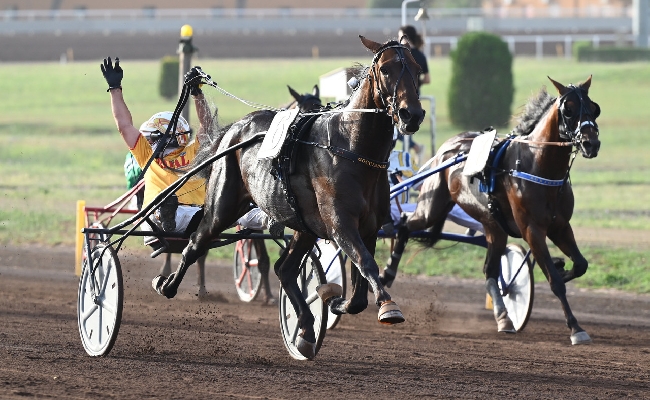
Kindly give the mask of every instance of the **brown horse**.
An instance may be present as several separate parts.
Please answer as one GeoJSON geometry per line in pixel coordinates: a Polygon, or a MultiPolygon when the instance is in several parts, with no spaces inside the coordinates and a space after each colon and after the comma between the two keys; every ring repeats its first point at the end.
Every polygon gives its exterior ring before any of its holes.
{"type": "MultiPolygon", "coordinates": [[[[580,327],[568,304],[565,283],[584,274],[588,265],[578,248],[569,222],[574,209],[574,197],[568,177],[572,159],[579,150],[586,159],[596,157],[600,148],[599,133],[595,120],[600,115],[600,107],[587,96],[592,81],[590,76],[585,82],[577,86],[565,86],[551,79],[559,94],[558,98],[550,96],[544,89],[528,103],[512,136],[494,147],[492,153],[495,157],[480,176],[467,176],[463,174],[466,162],[459,163],[428,178],[423,183],[415,212],[409,218],[399,235],[401,249],[405,245],[409,232],[430,228],[435,242],[443,227],[447,215],[456,203],[471,216],[483,224],[488,245],[484,269],[487,290],[494,302],[494,312],[499,332],[514,332],[513,325],[508,315],[497,284],[500,271],[500,259],[505,249],[508,236],[524,238],[545,275],[553,292],[561,302],[573,344],[583,344],[591,342],[589,335],[580,327]],[[573,268],[565,272],[563,262],[554,263],[545,241],[547,237],[561,249],[573,262],[573,268]]],[[[446,141],[433,159],[432,168],[462,152],[469,153],[471,144],[481,133],[465,132],[446,141]]]]}
{"type": "MultiPolygon", "coordinates": [[[[389,210],[387,168],[394,125],[404,134],[412,134],[418,130],[424,116],[417,92],[418,65],[405,45],[392,41],[382,44],[360,37],[363,44],[374,54],[371,66],[363,69],[357,86],[346,105],[315,117],[303,125],[283,146],[290,150],[276,159],[258,159],[259,142],[237,148],[233,154],[213,162],[207,188],[204,217],[185,250],[175,274],[154,280],[154,286],[159,293],[169,298],[174,297],[187,268],[205,253],[210,243],[247,211],[250,203],[254,202],[274,220],[294,230],[293,238],[274,268],[298,316],[300,331],[295,347],[307,358],[315,357],[316,341],[314,318],[296,282],[303,262],[319,237],[334,240],[358,267],[352,271],[353,296],[349,301],[336,295],[325,299],[334,313],[359,313],[367,307],[368,282],[372,288],[379,310],[379,322],[390,324],[404,321],[404,317],[379,280],[379,271],[374,255],[378,230],[389,210]]],[[[245,116],[227,129],[212,153],[231,148],[268,130],[276,113],[268,111],[258,111],[245,116]]]]}

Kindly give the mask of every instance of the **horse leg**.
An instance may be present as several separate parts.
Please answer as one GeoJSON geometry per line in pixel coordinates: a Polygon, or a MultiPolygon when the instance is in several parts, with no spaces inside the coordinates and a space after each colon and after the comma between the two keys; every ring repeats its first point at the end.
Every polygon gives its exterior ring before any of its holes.
{"type": "Polygon", "coordinates": [[[483,272],[486,279],[486,290],[493,301],[493,306],[494,316],[497,323],[498,332],[512,333],[516,333],[512,320],[509,318],[506,307],[501,294],[498,284],[501,272],[501,256],[506,249],[507,236],[504,232],[493,235],[486,231],[486,237],[488,244],[483,272]]]}
{"type": "MultiPolygon", "coordinates": [[[[548,234],[549,239],[567,256],[572,260],[573,266],[571,270],[565,271],[562,266],[559,270],[565,283],[573,279],[584,275],[588,268],[588,262],[581,253],[578,247],[570,224],[568,224],[559,230],[549,231],[548,234]]],[[[554,264],[558,267],[558,261],[554,264]]]]}
{"type": "Polygon", "coordinates": [[[197,283],[198,289],[197,296],[199,300],[204,300],[207,296],[207,292],[205,284],[205,263],[208,253],[206,252],[203,256],[199,257],[197,261],[197,283]]]}
{"type": "Polygon", "coordinates": [[[269,277],[270,263],[270,259],[265,245],[264,240],[256,240],[252,240],[255,247],[258,258],[258,268],[260,272],[261,276],[262,283],[264,287],[265,293],[265,304],[269,305],[273,305],[277,304],[277,300],[273,295],[271,291],[269,277]]]}
{"type": "Polygon", "coordinates": [[[571,329],[571,340],[572,344],[586,344],[591,343],[591,339],[587,333],[579,326],[577,320],[571,310],[566,297],[566,286],[562,276],[555,266],[546,244],[546,233],[530,225],[523,233],[525,239],[530,246],[533,255],[548,278],[549,284],[552,291],[560,301],[565,315],[567,327],[571,329]]]}
{"type": "Polygon", "coordinates": [[[340,296],[329,300],[328,302],[331,312],[337,315],[341,315],[346,313],[353,314],[359,313],[367,308],[368,303],[367,294],[364,296],[356,295],[356,293],[368,293],[368,281],[362,276],[356,263],[353,263],[356,268],[351,268],[350,273],[351,278],[352,296],[349,301],[340,296]]]}
{"type": "Polygon", "coordinates": [[[408,229],[404,224],[398,228],[397,240],[385,267],[382,275],[380,275],[380,280],[383,285],[390,288],[396,276],[399,264],[409,238],[409,233],[408,229]]]}
{"type": "Polygon", "coordinates": [[[310,234],[296,231],[289,245],[285,250],[282,256],[275,265],[274,269],[286,294],[290,301],[297,315],[298,325],[300,332],[296,341],[296,347],[301,354],[311,360],[315,356],[316,338],[314,327],[315,319],[306,302],[297,281],[303,263],[316,242],[317,238],[310,234]]]}
{"type": "Polygon", "coordinates": [[[335,231],[334,239],[355,265],[361,277],[357,277],[352,272],[352,298],[348,301],[339,297],[334,299],[330,303],[330,308],[334,313],[341,314],[345,313],[354,314],[361,312],[367,307],[368,302],[367,297],[368,285],[369,283],[375,296],[376,303],[380,308],[378,318],[380,323],[391,324],[404,322],[404,318],[399,308],[384,288],[379,278],[379,268],[373,257],[376,245],[376,238],[372,236],[362,240],[355,229],[348,226],[348,230],[342,228],[335,231]],[[344,237],[340,232],[355,232],[356,234],[344,237]]]}
{"type": "Polygon", "coordinates": [[[163,264],[160,269],[160,275],[165,276],[169,276],[171,273],[171,253],[166,253],[165,262],[164,260],[163,264]]]}

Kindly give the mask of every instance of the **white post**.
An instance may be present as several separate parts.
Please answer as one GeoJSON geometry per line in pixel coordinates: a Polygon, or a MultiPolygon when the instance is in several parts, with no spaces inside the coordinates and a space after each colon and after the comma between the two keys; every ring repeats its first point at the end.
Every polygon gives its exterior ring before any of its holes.
{"type": "Polygon", "coordinates": [[[648,15],[649,9],[648,0],[633,0],[633,34],[635,37],[635,46],[641,48],[648,48],[648,35],[649,31],[648,26],[648,15]]]}
{"type": "MultiPolygon", "coordinates": [[[[431,157],[435,156],[436,148],[436,125],[435,110],[436,106],[435,101],[435,97],[428,95],[420,95],[420,101],[427,100],[431,103],[428,111],[430,122],[430,137],[431,153],[431,157]]],[[[422,160],[418,160],[419,163],[422,163],[422,160]]]]}
{"type": "Polygon", "coordinates": [[[571,59],[572,53],[572,40],[571,36],[567,35],[566,37],[565,35],[564,47],[565,45],[565,59],[571,59]]]}
{"type": "Polygon", "coordinates": [[[507,39],[508,46],[509,50],[514,57],[515,54],[515,38],[512,36],[508,36],[507,39]]]}
{"type": "Polygon", "coordinates": [[[406,7],[408,3],[411,3],[417,1],[421,1],[419,0],[404,0],[402,1],[401,10],[401,26],[405,26],[407,23],[406,24],[407,19],[406,16],[406,12],[407,8],[406,7]]]}
{"type": "Polygon", "coordinates": [[[543,57],[543,40],[542,36],[536,36],[536,58],[538,59],[542,59],[543,57]]]}
{"type": "MultiPolygon", "coordinates": [[[[179,97],[182,92],[184,81],[184,75],[190,70],[192,55],[195,51],[195,49],[192,44],[193,28],[189,25],[183,25],[181,28],[181,34],[178,51],[179,57],[179,79],[178,88],[179,97]]],[[[181,116],[189,123],[189,103],[187,103],[181,112],[181,116]]]]}

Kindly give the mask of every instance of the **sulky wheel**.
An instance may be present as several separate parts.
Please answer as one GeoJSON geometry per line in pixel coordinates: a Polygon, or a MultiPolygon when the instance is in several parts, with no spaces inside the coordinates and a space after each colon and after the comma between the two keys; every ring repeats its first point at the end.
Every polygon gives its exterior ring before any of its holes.
{"type": "Polygon", "coordinates": [[[258,267],[258,255],[254,244],[253,239],[242,239],[237,242],[235,247],[233,268],[234,278],[236,289],[240,299],[245,302],[251,302],[256,298],[262,283],[261,274],[258,267]]]}
{"type": "Polygon", "coordinates": [[[503,294],[503,289],[504,281],[508,288],[507,294],[502,297],[510,317],[517,332],[523,330],[529,319],[532,310],[534,297],[534,288],[533,265],[529,256],[526,260],[526,252],[521,246],[514,244],[508,244],[501,258],[501,278],[498,282],[503,294]]]}
{"type": "MultiPolygon", "coordinates": [[[[325,335],[327,326],[328,310],[327,306],[320,298],[317,293],[317,288],[326,282],[325,274],[317,257],[312,253],[307,261],[301,269],[298,278],[298,284],[314,318],[314,329],[316,336],[316,345],[314,355],[318,353],[325,335]]],[[[282,336],[285,346],[293,358],[299,360],[307,360],[308,358],[302,355],[296,346],[296,342],[300,330],[296,313],[285,291],[280,287],[279,300],[279,316],[282,336]]]]}
{"type": "Polygon", "coordinates": [[[103,242],[92,248],[93,269],[85,258],[78,291],[78,305],[77,309],[79,331],[82,343],[88,355],[93,356],[104,356],[108,354],[115,343],[121,322],[123,303],[123,284],[121,268],[116,252],[111,247],[107,247],[103,242]]]}
{"type": "MultiPolygon", "coordinates": [[[[338,247],[332,242],[323,240],[319,240],[317,244],[320,251],[320,253],[316,250],[316,255],[320,254],[319,260],[322,267],[325,273],[327,283],[335,283],[341,286],[343,290],[342,297],[346,297],[346,280],[347,280],[344,260],[341,252],[338,251],[338,247]]],[[[333,329],[340,320],[341,316],[333,313],[328,309],[327,329],[333,329]]]]}

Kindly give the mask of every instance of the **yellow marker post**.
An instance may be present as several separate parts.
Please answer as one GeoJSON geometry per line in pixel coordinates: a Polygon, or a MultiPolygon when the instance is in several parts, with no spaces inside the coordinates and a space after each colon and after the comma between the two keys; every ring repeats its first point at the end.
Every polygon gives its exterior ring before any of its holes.
{"type": "Polygon", "coordinates": [[[85,221],[86,217],[85,212],[85,200],[78,200],[76,210],[76,233],[75,262],[75,276],[81,276],[82,258],[82,254],[84,243],[84,235],[81,231],[85,226],[85,221]]]}

